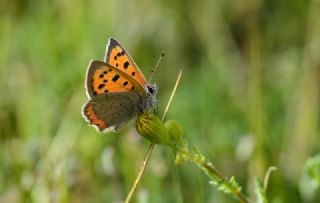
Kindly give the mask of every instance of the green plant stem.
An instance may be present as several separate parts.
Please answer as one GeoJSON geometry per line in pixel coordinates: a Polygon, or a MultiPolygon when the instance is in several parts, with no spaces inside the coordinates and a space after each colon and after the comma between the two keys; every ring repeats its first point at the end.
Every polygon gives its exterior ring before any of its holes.
{"type": "MultiPolygon", "coordinates": [[[[154,148],[155,144],[151,142],[148,149],[145,157],[143,162],[141,166],[138,174],[126,198],[125,203],[129,203],[131,200],[132,196],[134,193],[139,183],[147,165],[151,155],[154,148]]],[[[167,104],[163,115],[161,121],[163,121],[167,113],[172,101],[175,94],[177,88],[181,79],[182,74],[182,70],[180,70],[174,87],[172,91],[171,95],[167,104]]]]}
{"type": "Polygon", "coordinates": [[[274,166],[270,166],[272,167],[269,167],[265,176],[263,184],[263,188],[266,193],[267,189],[267,188],[270,176],[272,172],[277,170],[278,169],[274,166]]]}
{"type": "Polygon", "coordinates": [[[176,151],[184,155],[186,158],[194,163],[200,168],[213,180],[219,184],[217,185],[224,185],[224,186],[229,188],[228,192],[229,191],[231,191],[233,196],[237,199],[242,203],[248,203],[250,202],[248,198],[240,191],[231,184],[230,183],[213,165],[209,162],[208,162],[200,155],[190,153],[190,152],[175,145],[171,145],[176,151]]]}

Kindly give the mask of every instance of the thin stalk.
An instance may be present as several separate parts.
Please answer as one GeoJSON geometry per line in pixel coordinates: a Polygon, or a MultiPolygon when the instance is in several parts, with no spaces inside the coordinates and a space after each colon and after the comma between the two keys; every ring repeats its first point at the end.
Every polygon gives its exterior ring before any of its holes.
{"type": "Polygon", "coordinates": [[[145,171],[146,166],[149,161],[151,155],[154,147],[155,145],[154,143],[150,143],[146,154],[142,164],[140,167],[139,173],[138,174],[128,194],[126,198],[125,203],[129,203],[132,197],[132,196],[136,189],[140,181],[144,171],[145,171]]]}
{"type": "MultiPolygon", "coordinates": [[[[151,155],[154,148],[155,144],[151,142],[149,146],[145,157],[141,166],[138,174],[128,194],[126,198],[125,203],[129,203],[131,200],[132,196],[134,193],[138,185],[145,170],[146,166],[148,163],[151,155]]],[[[161,121],[163,121],[167,113],[172,101],[175,94],[177,88],[181,79],[182,74],[182,70],[180,70],[174,87],[172,91],[171,95],[168,102],[163,115],[161,121]]]]}
{"type": "Polygon", "coordinates": [[[172,101],[176,91],[181,79],[182,74],[182,70],[180,70],[178,76],[174,87],[172,91],[171,95],[169,99],[163,115],[161,119],[162,123],[167,113],[172,101]]]}
{"type": "Polygon", "coordinates": [[[270,166],[272,167],[269,167],[264,179],[263,188],[266,193],[267,189],[267,188],[270,176],[272,172],[277,170],[278,169],[274,166],[270,166]]]}

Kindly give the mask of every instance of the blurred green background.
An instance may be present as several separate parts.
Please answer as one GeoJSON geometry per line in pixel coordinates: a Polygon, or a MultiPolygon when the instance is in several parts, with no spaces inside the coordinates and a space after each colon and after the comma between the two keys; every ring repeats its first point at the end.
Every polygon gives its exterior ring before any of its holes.
{"type": "MultiPolygon", "coordinates": [[[[268,166],[277,166],[279,171],[272,173],[267,193],[270,202],[320,202],[320,191],[313,187],[304,172],[305,161],[320,151],[319,107],[320,103],[320,0],[269,0],[202,0],[151,1],[143,0],[122,1],[84,0],[0,0],[0,88],[1,92],[0,109],[0,202],[119,202],[123,201],[138,171],[149,143],[137,135],[132,121],[121,134],[100,135],[85,123],[80,113],[81,107],[87,100],[84,87],[85,72],[89,61],[93,59],[103,60],[107,39],[112,36],[122,43],[145,74],[148,75],[163,50],[167,53],[155,75],[159,90],[159,112],[163,112],[179,70],[183,69],[183,78],[168,114],[167,118],[176,120],[182,125],[190,146],[196,146],[226,176],[235,176],[243,187],[244,192],[252,197],[252,184],[254,177],[263,178],[268,166]]],[[[237,202],[233,198],[218,191],[208,183],[208,178],[192,164],[174,165],[174,154],[169,147],[157,146],[132,202],[237,202]]]]}

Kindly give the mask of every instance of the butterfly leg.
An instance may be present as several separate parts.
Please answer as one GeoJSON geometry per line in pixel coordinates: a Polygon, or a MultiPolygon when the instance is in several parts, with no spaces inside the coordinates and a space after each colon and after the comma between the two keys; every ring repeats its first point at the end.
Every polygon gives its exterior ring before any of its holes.
{"type": "Polygon", "coordinates": [[[155,115],[158,115],[158,106],[156,106],[156,108],[155,106],[153,110],[155,115]]]}

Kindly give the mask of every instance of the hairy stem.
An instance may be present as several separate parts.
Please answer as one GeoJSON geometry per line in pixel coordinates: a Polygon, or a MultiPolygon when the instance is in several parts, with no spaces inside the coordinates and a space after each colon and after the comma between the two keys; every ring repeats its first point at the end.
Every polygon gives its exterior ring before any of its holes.
{"type": "Polygon", "coordinates": [[[211,163],[206,161],[202,155],[198,154],[193,154],[186,150],[176,146],[177,145],[171,145],[175,150],[185,156],[186,158],[194,163],[200,168],[216,183],[217,183],[218,188],[220,186],[224,186],[232,195],[242,203],[248,203],[250,202],[248,198],[235,186],[228,181],[211,163]]]}

